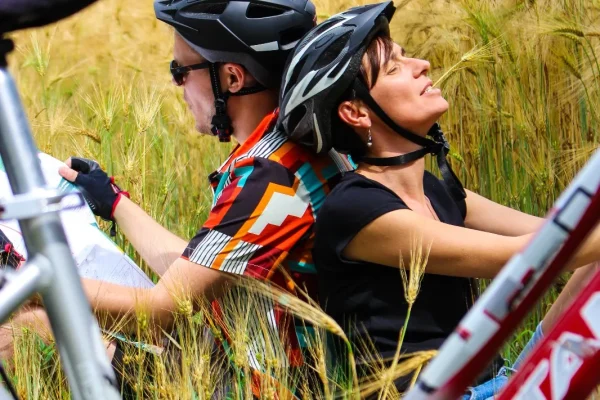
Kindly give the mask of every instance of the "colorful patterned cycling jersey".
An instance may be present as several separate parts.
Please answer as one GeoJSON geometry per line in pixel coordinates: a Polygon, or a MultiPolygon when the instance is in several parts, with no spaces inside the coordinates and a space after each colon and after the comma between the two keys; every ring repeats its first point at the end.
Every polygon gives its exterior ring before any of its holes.
{"type": "MultiPolygon", "coordinates": [[[[214,194],[213,206],[207,221],[189,244],[183,255],[187,260],[207,267],[271,282],[293,292],[298,286],[316,301],[317,297],[316,274],[311,255],[315,216],[330,189],[342,171],[352,169],[347,159],[334,152],[327,155],[317,156],[309,150],[292,142],[281,132],[274,128],[278,110],[266,116],[249,138],[235,149],[224,164],[209,177],[214,194]]],[[[285,313],[270,301],[245,298],[239,291],[235,304],[251,304],[254,311],[263,313],[271,325],[269,329],[273,337],[281,337],[282,333],[287,337],[283,357],[292,366],[300,366],[303,361],[300,348],[304,339],[295,333],[292,326],[282,323],[285,313]]],[[[258,371],[264,370],[259,355],[268,353],[263,349],[265,326],[253,326],[251,321],[246,329],[251,342],[248,348],[249,364],[258,371]]],[[[223,321],[222,334],[225,339],[229,339],[226,327],[235,325],[234,321],[223,321]]],[[[221,309],[217,304],[212,305],[219,314],[221,309]]]]}

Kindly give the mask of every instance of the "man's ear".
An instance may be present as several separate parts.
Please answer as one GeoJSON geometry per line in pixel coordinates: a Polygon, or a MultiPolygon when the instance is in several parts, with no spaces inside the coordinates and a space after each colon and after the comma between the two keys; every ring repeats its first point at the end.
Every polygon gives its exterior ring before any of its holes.
{"type": "Polygon", "coordinates": [[[368,108],[361,102],[356,100],[345,100],[338,107],[338,115],[343,122],[354,128],[358,128],[369,129],[372,124],[368,108]]]}
{"type": "Polygon", "coordinates": [[[234,63],[225,63],[221,69],[221,81],[224,91],[228,90],[232,93],[236,93],[246,86],[249,86],[255,84],[255,80],[242,65],[234,63]]]}

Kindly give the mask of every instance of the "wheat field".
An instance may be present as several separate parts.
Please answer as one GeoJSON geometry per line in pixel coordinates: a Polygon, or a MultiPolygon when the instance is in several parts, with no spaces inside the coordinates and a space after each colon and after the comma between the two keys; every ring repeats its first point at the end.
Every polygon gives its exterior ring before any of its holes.
{"type": "MultiPolygon", "coordinates": [[[[397,12],[391,25],[393,37],[411,56],[428,59],[432,66],[431,75],[451,104],[440,122],[452,146],[450,161],[466,187],[501,203],[541,217],[599,144],[600,128],[600,0],[397,0],[397,12]]],[[[9,60],[39,149],[61,160],[74,155],[97,159],[136,202],[161,224],[183,238],[191,238],[207,216],[212,200],[206,177],[226,156],[233,146],[195,133],[193,119],[182,98],[182,91],[171,84],[168,66],[172,56],[172,30],[154,18],[152,1],[102,0],[79,14],[51,26],[12,34],[17,46],[9,60]]],[[[192,313],[189,302],[183,301],[177,315],[179,338],[171,338],[179,359],[128,348],[123,362],[129,367],[135,399],[209,399],[228,389],[232,398],[247,399],[250,393],[249,365],[244,356],[244,330],[248,320],[248,311],[232,300],[228,303],[235,318],[237,348],[232,361],[214,353],[211,340],[204,335],[207,313],[192,313]]],[[[417,370],[435,354],[421,354],[399,360],[390,372],[374,365],[372,381],[358,383],[351,370],[332,376],[326,367],[323,345],[326,331],[344,335],[317,306],[300,302],[292,308],[317,326],[313,370],[292,376],[276,359],[267,360],[273,376],[283,385],[265,382],[264,398],[290,398],[283,386],[296,387],[308,398],[352,397],[386,384],[392,376],[417,370]]],[[[68,389],[54,347],[25,330],[15,343],[16,359],[11,375],[21,397],[29,399],[69,399],[68,389]]],[[[565,279],[559,281],[502,351],[507,360],[514,360],[565,279]]],[[[360,2],[316,0],[319,21],[360,2]]],[[[144,268],[143,262],[120,234],[115,240],[144,268]]],[[[148,323],[142,315],[138,317],[140,336],[152,340],[148,323]]],[[[280,296],[273,289],[258,286],[255,295],[280,296]]],[[[399,398],[393,387],[386,388],[387,398],[399,398]]]]}

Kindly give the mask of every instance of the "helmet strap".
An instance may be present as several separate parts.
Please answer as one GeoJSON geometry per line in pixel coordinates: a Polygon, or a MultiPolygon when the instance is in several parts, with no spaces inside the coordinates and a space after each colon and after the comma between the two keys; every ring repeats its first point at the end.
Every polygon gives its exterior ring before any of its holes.
{"type": "Polygon", "coordinates": [[[365,102],[386,125],[399,134],[408,140],[423,147],[423,148],[403,155],[391,157],[363,157],[356,161],[377,166],[396,166],[403,165],[417,160],[428,154],[436,155],[438,166],[443,179],[450,193],[455,200],[460,201],[466,198],[466,194],[460,181],[451,168],[447,161],[446,157],[449,151],[450,147],[438,123],[435,123],[428,133],[433,140],[415,134],[397,125],[382,109],[371,96],[368,88],[359,80],[356,78],[352,86],[358,98],[365,102]]]}
{"type": "Polygon", "coordinates": [[[228,91],[224,92],[221,89],[219,74],[219,63],[211,63],[209,68],[211,80],[211,84],[215,100],[215,115],[213,115],[211,122],[212,126],[211,131],[213,135],[218,136],[220,142],[230,142],[233,131],[232,122],[227,112],[227,101],[230,96],[240,96],[254,94],[266,90],[266,87],[259,85],[247,88],[243,88],[234,94],[228,91]]]}
{"type": "Polygon", "coordinates": [[[228,142],[231,140],[231,136],[233,132],[233,128],[231,124],[231,119],[227,113],[227,108],[228,92],[223,93],[221,89],[218,69],[219,67],[217,63],[212,63],[209,69],[210,71],[211,83],[215,100],[215,114],[212,118],[211,122],[212,126],[211,131],[213,135],[218,136],[220,142],[228,142]]]}

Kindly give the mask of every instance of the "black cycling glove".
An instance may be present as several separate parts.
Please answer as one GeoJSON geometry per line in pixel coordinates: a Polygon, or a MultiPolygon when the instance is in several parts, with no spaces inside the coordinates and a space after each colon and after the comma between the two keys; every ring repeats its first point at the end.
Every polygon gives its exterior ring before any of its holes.
{"type": "Polygon", "coordinates": [[[113,221],[113,227],[111,230],[111,235],[115,235],[115,222],[113,214],[116,207],[122,196],[130,197],[128,192],[124,191],[114,183],[114,178],[109,176],[103,171],[98,163],[92,160],[81,158],[71,157],[71,168],[78,172],[77,176],[74,183],[78,186],[83,195],[94,214],[107,221],[113,221]]]}

